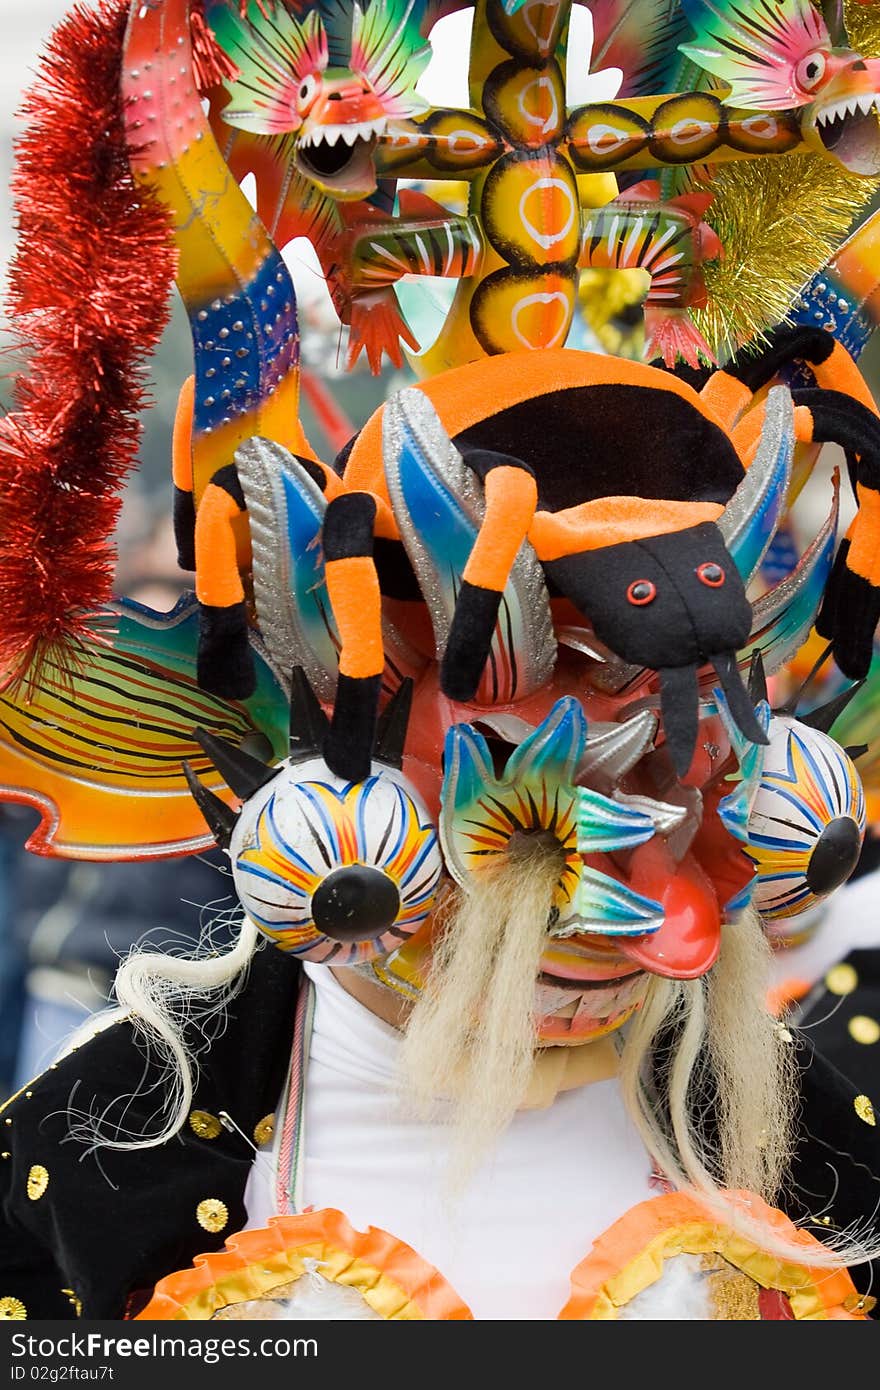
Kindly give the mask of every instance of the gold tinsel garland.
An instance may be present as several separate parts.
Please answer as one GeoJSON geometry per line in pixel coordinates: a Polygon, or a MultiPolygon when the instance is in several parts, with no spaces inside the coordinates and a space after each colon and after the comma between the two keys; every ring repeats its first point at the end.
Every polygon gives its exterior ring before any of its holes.
{"type": "Polygon", "coordinates": [[[845,22],[851,46],[854,50],[868,57],[874,57],[880,55],[880,4],[873,0],[868,3],[859,3],[859,0],[845,0],[844,9],[845,22]]]}
{"type": "MultiPolygon", "coordinates": [[[[796,294],[843,241],[854,220],[877,191],[877,181],[849,174],[837,163],[816,153],[740,162],[715,167],[711,184],[714,200],[707,217],[726,250],[722,259],[708,264],[704,270],[710,305],[692,315],[706,339],[717,354],[759,335],[786,316],[796,294]]],[[[852,48],[870,57],[880,56],[880,2],[863,5],[854,0],[845,0],[845,17],[852,48]]]]}

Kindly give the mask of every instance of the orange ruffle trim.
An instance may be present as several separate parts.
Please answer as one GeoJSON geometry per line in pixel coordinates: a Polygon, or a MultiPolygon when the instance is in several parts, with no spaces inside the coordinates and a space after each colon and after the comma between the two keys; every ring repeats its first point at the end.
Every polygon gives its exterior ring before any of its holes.
{"type": "Polygon", "coordinates": [[[269,1290],[293,1283],[309,1270],[306,1261],[316,1261],[324,1279],[359,1290],[366,1303],[384,1319],[467,1320],[473,1315],[440,1273],[406,1244],[381,1229],[370,1227],[364,1232],[356,1231],[342,1213],[331,1208],[316,1212],[271,1218],[268,1227],[232,1235],[223,1251],[197,1256],[191,1269],[169,1275],[157,1284],[154,1295],[137,1318],[207,1320],[223,1307],[264,1297],[269,1290]]]}
{"type": "MultiPolygon", "coordinates": [[[[357,1290],[375,1313],[387,1320],[471,1320],[473,1315],[440,1272],[402,1241],[377,1227],[358,1232],[338,1209],[273,1218],[267,1227],[231,1236],[223,1251],[196,1256],[193,1267],[162,1279],[138,1319],[208,1320],[221,1309],[265,1297],[269,1291],[294,1282],[316,1266],[324,1279],[357,1290]]],[[[863,1304],[845,1268],[821,1268],[811,1264],[811,1257],[826,1247],[752,1193],[733,1193],[754,1220],[803,1250],[803,1262],[779,1259],[718,1219],[700,1199],[679,1193],[663,1194],[634,1206],[596,1241],[589,1255],[572,1272],[570,1298],[558,1315],[560,1320],[610,1320],[639,1294],[662,1277],[665,1261],[680,1255],[717,1255],[759,1287],[784,1293],[796,1320],[864,1320],[863,1304]]]]}

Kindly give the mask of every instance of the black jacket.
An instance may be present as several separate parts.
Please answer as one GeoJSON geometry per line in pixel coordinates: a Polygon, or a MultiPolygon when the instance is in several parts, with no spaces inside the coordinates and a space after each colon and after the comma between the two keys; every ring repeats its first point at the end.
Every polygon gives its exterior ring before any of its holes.
{"type": "MultiPolygon", "coordinates": [[[[77,1316],[118,1319],[141,1309],[159,1278],[190,1265],[196,1253],[217,1249],[245,1223],[244,1193],[254,1152],[241,1136],[208,1124],[212,1137],[197,1134],[188,1123],[177,1137],[159,1147],[125,1152],[91,1149],[70,1134],[72,1114],[99,1115],[135,1131],[148,1129],[158,1100],[143,1092],[152,1068],[128,1023],[112,1025],[12,1099],[0,1116],[2,1215],[0,1234],[0,1312],[39,1319],[77,1316]],[[221,1230],[207,1231],[197,1217],[201,1203],[223,1203],[229,1216],[221,1230]]],[[[802,1135],[786,1207],[793,1217],[821,1217],[811,1228],[820,1236],[876,1213],[880,1190],[880,1130],[857,1113],[854,1089],[804,1042],[799,1051],[802,1067],[802,1135]]],[[[247,1136],[275,1107],[289,1063],[299,968],[271,946],[256,953],[245,987],[230,1007],[228,1023],[201,1057],[201,1074],[192,1108],[215,1118],[225,1110],[247,1136]]],[[[868,1270],[854,1271],[856,1286],[867,1288],[868,1270]]]]}
{"type": "Polygon", "coordinates": [[[873,1096],[880,1116],[880,948],[854,950],[841,962],[829,971],[804,1002],[802,1021],[817,1049],[862,1092],[873,1096]]]}
{"type": "MultiPolygon", "coordinates": [[[[104,1148],[94,1151],[70,1133],[72,1116],[93,1115],[137,1133],[156,1129],[157,1095],[143,1092],[153,1067],[128,1023],[112,1025],[13,1097],[0,1115],[2,1226],[0,1233],[0,1298],[19,1300],[32,1318],[86,1317],[119,1319],[143,1306],[159,1278],[190,1265],[195,1254],[217,1249],[245,1223],[244,1193],[254,1154],[246,1140],[222,1127],[216,1137],[200,1137],[188,1123],[177,1136],[160,1147],[124,1152],[104,1148]],[[209,1232],[200,1224],[196,1209],[209,1198],[226,1206],[229,1218],[221,1230],[209,1232]]],[[[271,946],[256,953],[244,988],[229,1007],[228,1024],[202,1055],[193,1108],[216,1118],[223,1109],[248,1137],[277,1103],[289,1062],[300,968],[271,946]]]]}

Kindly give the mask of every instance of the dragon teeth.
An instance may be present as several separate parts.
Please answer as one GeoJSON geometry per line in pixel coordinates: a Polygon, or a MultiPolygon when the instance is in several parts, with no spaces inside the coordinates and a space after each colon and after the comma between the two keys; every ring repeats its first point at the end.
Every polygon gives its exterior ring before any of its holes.
{"type": "Polygon", "coordinates": [[[867,115],[877,108],[878,95],[872,93],[843,100],[821,109],[817,114],[817,123],[822,125],[851,116],[858,114],[867,115]]]}
{"type": "Polygon", "coordinates": [[[324,144],[335,146],[340,139],[349,147],[353,147],[358,140],[369,140],[384,133],[386,126],[386,119],[382,116],[372,121],[347,123],[342,125],[331,125],[314,128],[303,137],[301,143],[302,147],[324,144]]]}

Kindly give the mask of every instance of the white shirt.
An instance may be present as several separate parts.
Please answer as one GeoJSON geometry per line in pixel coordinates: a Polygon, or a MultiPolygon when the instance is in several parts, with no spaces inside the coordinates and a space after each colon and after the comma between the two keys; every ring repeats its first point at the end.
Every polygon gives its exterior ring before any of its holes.
{"type": "MultiPolygon", "coordinates": [[[[632,1123],[625,1113],[615,1080],[598,1082],[559,1095],[548,1109],[517,1112],[488,1163],[479,1169],[460,1198],[443,1195],[448,1133],[440,1122],[417,1120],[401,1112],[394,1084],[401,1035],[346,993],[327,967],[304,966],[316,989],[316,1004],[305,1090],[304,1205],[340,1209],[357,1229],[379,1226],[404,1241],[439,1270],[480,1320],[554,1319],[568,1298],[570,1272],[588,1252],[594,1239],[635,1204],[657,1194],[649,1184],[651,1162],[632,1123]]],[[[249,1227],[263,1226],[276,1211],[274,1189],[278,1128],[272,1148],[257,1156],[245,1194],[249,1227]]]]}

